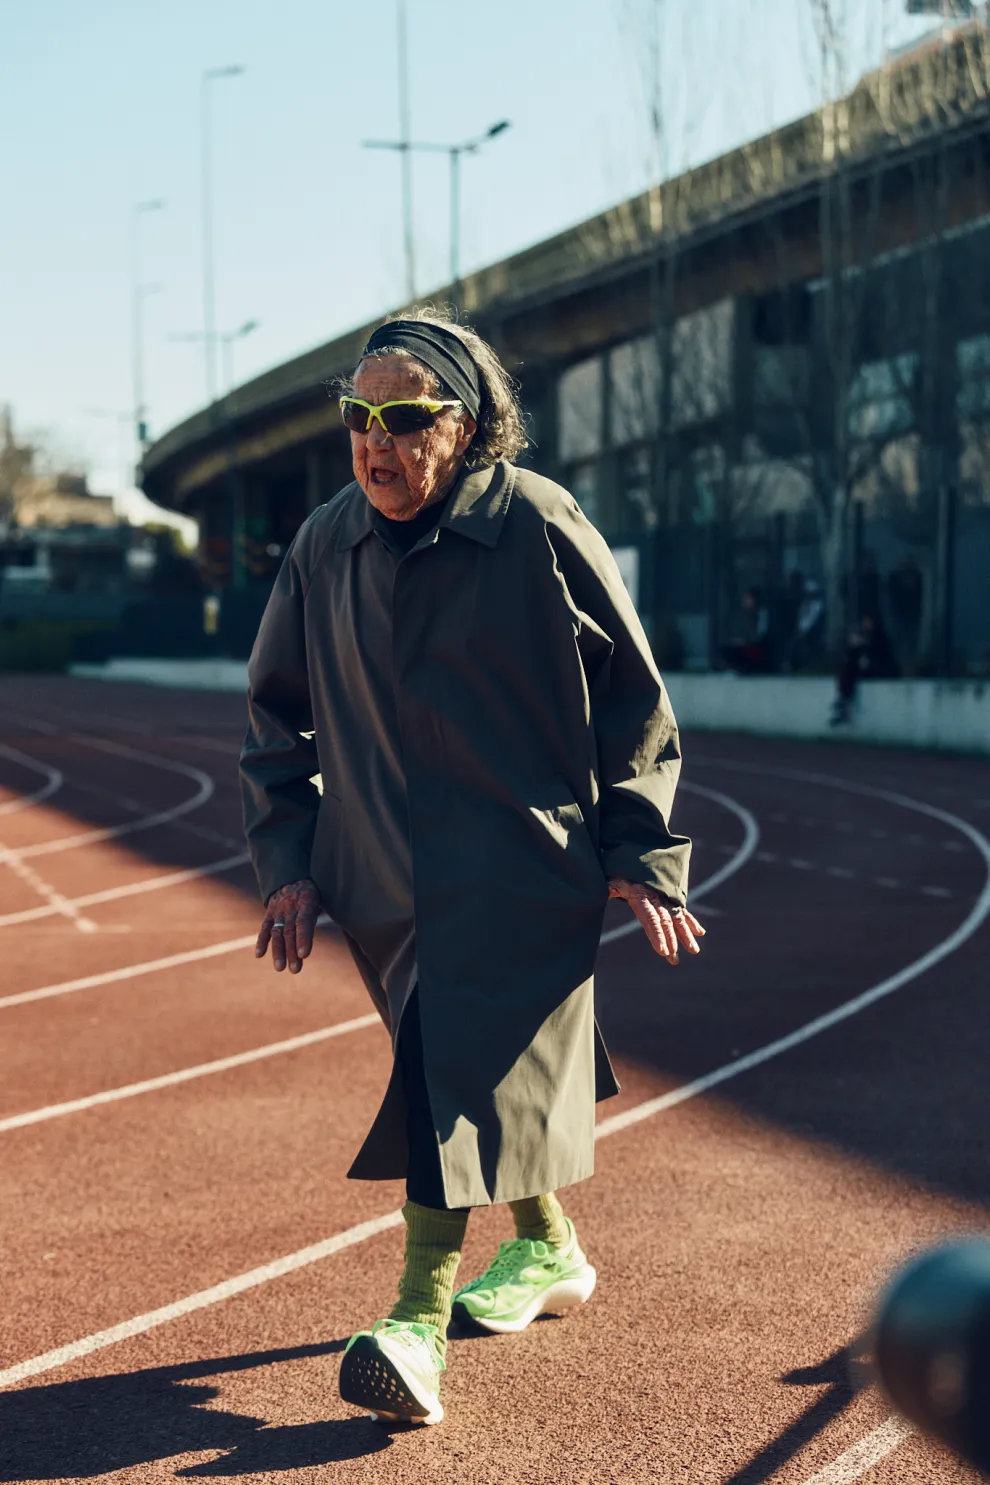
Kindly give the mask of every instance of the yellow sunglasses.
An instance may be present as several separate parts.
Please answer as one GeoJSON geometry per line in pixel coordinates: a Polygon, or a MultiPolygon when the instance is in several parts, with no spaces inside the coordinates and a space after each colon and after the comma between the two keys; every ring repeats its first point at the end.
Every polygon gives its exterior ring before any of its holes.
{"type": "Polygon", "coordinates": [[[462,405],[457,401],[439,401],[428,399],[396,399],[377,406],[355,396],[340,396],[340,410],[345,427],[352,432],[365,433],[371,430],[372,420],[377,420],[385,433],[392,436],[424,430],[432,426],[443,409],[462,405]]]}

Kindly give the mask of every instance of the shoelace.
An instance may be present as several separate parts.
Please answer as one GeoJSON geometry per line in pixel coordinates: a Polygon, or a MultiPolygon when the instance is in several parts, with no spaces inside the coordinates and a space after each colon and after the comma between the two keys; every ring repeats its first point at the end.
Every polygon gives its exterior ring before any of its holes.
{"type": "Polygon", "coordinates": [[[386,1318],[373,1323],[371,1334],[375,1336],[382,1333],[404,1336],[413,1335],[427,1343],[432,1358],[440,1371],[446,1371],[446,1364],[438,1349],[436,1341],[436,1327],[424,1323],[403,1321],[390,1318],[386,1318]]]}

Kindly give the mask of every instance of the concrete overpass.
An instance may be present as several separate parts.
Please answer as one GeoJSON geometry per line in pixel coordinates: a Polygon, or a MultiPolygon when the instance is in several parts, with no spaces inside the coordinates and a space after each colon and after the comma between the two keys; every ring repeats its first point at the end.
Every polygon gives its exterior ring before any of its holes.
{"type": "MultiPolygon", "coordinates": [[[[520,381],[535,435],[531,461],[544,472],[569,477],[608,537],[621,538],[635,518],[646,533],[668,516],[645,509],[656,496],[656,477],[638,515],[622,496],[634,454],[662,445],[665,465],[676,445],[688,454],[715,440],[731,460],[753,428],[772,443],[771,421],[758,389],[769,374],[812,384],[809,290],[866,262],[880,266],[916,250],[933,231],[945,237],[990,221],[990,92],[986,33],[969,25],[948,46],[923,48],[861,82],[851,95],[467,278],[460,290],[461,315],[491,341],[520,381]],[[658,407],[634,418],[625,443],[610,431],[615,421],[622,347],[652,339],[665,349],[667,371],[646,389],[658,407]],[[567,372],[598,357],[602,364],[598,431],[586,446],[563,430],[567,372]],[[695,358],[717,390],[686,396],[670,356],[693,341],[695,358]]],[[[211,587],[266,589],[298,524],[349,479],[348,441],[326,381],[351,369],[371,326],[361,326],[265,373],[166,433],[145,455],[141,485],[154,501],[200,520],[203,575],[211,587]]],[[[449,287],[429,297],[445,302],[449,287]]]]}

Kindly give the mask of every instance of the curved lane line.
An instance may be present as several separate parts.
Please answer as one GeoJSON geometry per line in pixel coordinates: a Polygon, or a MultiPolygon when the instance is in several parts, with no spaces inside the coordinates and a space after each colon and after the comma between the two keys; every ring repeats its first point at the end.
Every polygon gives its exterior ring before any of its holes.
{"type": "MultiPolygon", "coordinates": [[[[755,816],[730,795],[682,780],[678,788],[708,799],[722,806],[739,818],[743,824],[744,836],[742,844],[729,860],[720,868],[696,887],[690,889],[689,897],[692,904],[715,890],[747,863],[757,848],[760,837],[759,828],[755,816]]],[[[632,918],[630,922],[603,933],[600,942],[602,946],[640,930],[638,919],[632,918]]]]}
{"type": "MultiPolygon", "coordinates": [[[[0,1132],[40,1122],[226,1070],[277,1055],[350,1031],[362,1029],[380,1022],[377,1014],[357,1019],[225,1058],[0,1120],[0,1132]]],[[[130,978],[250,947],[255,941],[254,934],[137,965],[0,998],[0,1008],[27,1003],[130,978]]],[[[747,862],[758,844],[759,832],[754,816],[729,796],[700,786],[684,785],[693,792],[706,796],[738,816],[744,824],[744,840],[731,859],[692,893],[692,901],[713,890],[747,862]]],[[[603,945],[623,936],[640,925],[636,921],[603,934],[600,941],[603,945]]],[[[332,920],[322,916],[321,925],[332,920]]]]}
{"type": "MultiPolygon", "coordinates": [[[[963,833],[972,843],[983,860],[986,876],[983,888],[972,908],[960,925],[942,941],[917,959],[868,990],[804,1024],[792,1032],[701,1077],[604,1121],[597,1126],[597,1138],[630,1126],[702,1093],[772,1059],[852,1017],[926,972],[952,953],[970,938],[990,915],[990,841],[978,830],[960,817],[894,792],[837,779],[828,775],[795,772],[786,776],[880,799],[930,817],[963,833]]],[[[780,770],[765,770],[776,777],[780,770]]]]}
{"type": "MultiPolygon", "coordinates": [[[[326,1258],[346,1248],[404,1224],[401,1209],[345,1230],[322,1241],[162,1307],[0,1371],[0,1389],[25,1379],[60,1367],[91,1353],[155,1328],[194,1311],[220,1303],[236,1295],[326,1258]]],[[[738,869],[751,855],[748,834],[734,857],[714,876],[724,882],[728,868],[738,869]]],[[[69,987],[82,988],[94,980],[105,984],[103,977],[88,977],[87,981],[47,987],[47,994],[66,993],[69,987]]],[[[126,978],[129,974],[167,966],[164,961],[153,961],[151,966],[138,966],[135,970],[110,972],[113,978],[126,978]]],[[[226,952],[243,941],[234,940],[213,947],[215,953],[226,952]]],[[[195,955],[174,956],[169,963],[186,962],[195,955]]],[[[20,1002],[24,997],[10,997],[0,1005],[20,1002]]],[[[38,991],[26,992],[25,996],[41,998],[38,991]]],[[[710,790],[712,797],[728,799],[710,790]]],[[[732,802],[733,812],[743,809],[732,802]]],[[[699,888],[710,889],[710,881],[699,888]]]]}
{"type": "MultiPolygon", "coordinates": [[[[22,863],[18,851],[0,842],[0,863],[4,864],[33,891],[46,900],[52,912],[66,917],[81,932],[94,932],[97,926],[79,912],[76,906],[67,899],[51,884],[30,867],[22,863]]],[[[0,817],[43,802],[57,792],[64,785],[64,774],[15,748],[0,744],[0,756],[8,758],[22,766],[46,776],[46,782],[32,794],[21,795],[0,804],[0,817]]]]}
{"type": "MultiPolygon", "coordinates": [[[[120,887],[88,894],[64,901],[72,908],[85,907],[164,889],[209,875],[214,875],[237,868],[250,860],[249,852],[244,852],[198,867],[185,869],[120,887]]],[[[24,910],[0,916],[0,928],[38,920],[64,910],[50,904],[44,907],[24,910]]],[[[0,1006],[6,1003],[0,999],[0,1006]]]]}
{"type": "MultiPolygon", "coordinates": [[[[150,1312],[0,1371],[0,1388],[69,1363],[91,1353],[226,1299],[323,1259],[346,1248],[403,1225],[402,1211],[398,1210],[346,1230],[323,1241],[150,1312]]],[[[977,904],[957,930],[921,958],[829,1016],[816,1018],[790,1037],[778,1039],[769,1048],[728,1065],[731,1077],[778,1054],[839,1020],[845,1019],[924,972],[970,938],[990,912],[990,840],[961,820],[945,812],[898,795],[822,775],[816,781],[883,798],[919,811],[961,830],[976,847],[987,869],[987,879],[977,904]]],[[[805,1485],[849,1485],[910,1435],[892,1418],[852,1447],[805,1485]]],[[[603,1138],[635,1123],[640,1109],[648,1109],[644,1119],[727,1079],[717,1072],[659,1100],[651,1100],[596,1127],[596,1138],[603,1138]]]]}
{"type": "Polygon", "coordinates": [[[175,806],[113,826],[98,828],[20,849],[17,853],[21,859],[54,853],[124,836],[172,822],[205,804],[215,792],[215,783],[211,777],[195,767],[102,739],[91,738],[80,734],[69,734],[72,741],[102,752],[147,764],[191,779],[198,785],[196,793],[175,806]]]}
{"type": "Polygon", "coordinates": [[[64,775],[57,769],[42,763],[17,749],[0,743],[0,755],[32,771],[46,775],[46,782],[35,793],[20,796],[0,803],[0,816],[16,812],[31,805],[43,802],[57,792],[65,784],[64,775]]]}

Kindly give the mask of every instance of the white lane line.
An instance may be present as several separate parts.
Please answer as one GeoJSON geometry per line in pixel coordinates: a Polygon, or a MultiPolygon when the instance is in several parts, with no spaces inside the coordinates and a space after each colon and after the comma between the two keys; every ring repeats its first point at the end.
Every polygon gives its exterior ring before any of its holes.
{"type": "MultiPolygon", "coordinates": [[[[760,838],[759,828],[755,816],[731,796],[704,786],[682,780],[679,787],[684,790],[717,803],[736,816],[742,823],[744,832],[742,844],[738,847],[730,860],[696,887],[690,889],[689,897],[692,905],[714,891],[746,864],[755,852],[760,838]]],[[[633,917],[630,922],[603,933],[599,945],[604,946],[637,931],[640,926],[638,920],[633,917]]]]}
{"type": "MultiPolygon", "coordinates": [[[[235,855],[199,867],[182,869],[178,871],[67,900],[73,908],[85,907],[160,890],[211,875],[234,869],[247,863],[250,859],[249,852],[243,851],[235,855]]],[[[38,920],[50,916],[59,910],[54,906],[41,907],[0,915],[0,928],[38,920]]]]}
{"type": "Polygon", "coordinates": [[[42,763],[17,749],[0,743],[0,755],[32,771],[44,774],[47,781],[32,794],[24,795],[0,803],[0,815],[10,814],[34,804],[41,803],[59,790],[64,785],[64,776],[59,770],[42,763]]]}
{"type": "MultiPolygon", "coordinates": [[[[0,1371],[0,1389],[25,1379],[65,1365],[93,1352],[158,1327],[192,1312],[224,1301],[236,1295],[328,1257],[341,1250],[404,1224],[401,1209],[348,1229],[329,1238],[192,1295],[0,1371]]],[[[713,890],[749,859],[758,838],[756,823],[749,811],[728,796],[693,785],[693,792],[703,793],[724,805],[742,819],[745,827],[744,840],[733,861],[728,862],[694,893],[713,890]]],[[[128,971],[116,971],[115,975],[123,978],[128,971]]],[[[64,987],[49,987],[55,992],[64,991],[64,987]]],[[[216,952],[223,952],[227,946],[216,946],[216,952]]],[[[624,937],[625,930],[611,936],[624,937]]],[[[602,943],[610,937],[603,934],[602,943]]]]}
{"type": "MultiPolygon", "coordinates": [[[[707,1076],[603,1122],[596,1127],[596,1140],[607,1137],[731,1078],[844,1020],[931,968],[965,942],[990,914],[990,843],[982,833],[954,815],[899,795],[823,775],[803,775],[806,780],[880,798],[943,821],[968,837],[983,859],[987,879],[977,903],[956,930],[926,954],[879,985],[754,1054],[737,1060],[707,1076]]],[[[66,1364],[88,1354],[250,1289],[402,1224],[401,1209],[352,1228],[312,1246],[156,1310],[0,1371],[0,1388],[66,1364]]],[[[834,1461],[829,1470],[845,1469],[845,1474],[820,1472],[805,1485],[848,1485],[910,1435],[908,1430],[893,1418],[834,1461]]],[[[753,853],[758,837],[755,820],[739,803],[721,795],[733,812],[752,822],[738,854],[738,865],[730,862],[702,886],[708,891],[753,853]]]]}
{"type": "Polygon", "coordinates": [[[879,798],[937,819],[955,828],[968,838],[982,858],[986,876],[982,890],[968,915],[953,932],[920,957],[869,989],[799,1027],[792,1032],[701,1077],[603,1121],[597,1127],[598,1138],[628,1127],[709,1090],[775,1058],[856,1015],[928,971],[958,949],[979,929],[990,914],[990,840],[960,817],[892,792],[849,783],[826,775],[804,775],[806,779],[838,788],[879,798]]]}
{"type": "Polygon", "coordinates": [[[97,924],[79,912],[78,905],[65,897],[31,867],[23,862],[15,851],[0,843],[0,864],[6,865],[23,883],[45,900],[46,907],[24,911],[41,916],[55,914],[65,916],[80,932],[97,932],[97,924]]]}
{"type": "Polygon", "coordinates": [[[81,1357],[157,1327],[195,1311],[224,1301],[236,1295],[324,1259],[386,1231],[403,1225],[402,1210],[397,1210],[353,1227],[317,1243],[168,1305],[0,1371],[0,1388],[64,1365],[81,1357]]]}
{"type": "Polygon", "coordinates": [[[299,1050],[327,1040],[382,1024],[380,1016],[375,1012],[360,1017],[240,1053],[112,1089],[0,1119],[0,1133],[32,1125],[106,1104],[134,1097],[299,1050]]]}
{"type": "MultiPolygon", "coordinates": [[[[125,980],[223,955],[255,946],[257,933],[247,935],[145,962],[0,997],[0,1009],[55,997],[125,980]]],[[[322,913],[317,921],[317,927],[330,926],[333,920],[322,913]]]]}
{"type": "Polygon", "coordinates": [[[892,1417],[838,1456],[835,1460],[806,1480],[803,1485],[851,1485],[876,1464],[892,1452],[910,1437],[914,1431],[911,1425],[897,1418],[892,1417]]]}
{"type": "Polygon", "coordinates": [[[73,733],[67,735],[72,742],[118,757],[140,762],[190,779],[197,784],[196,793],[176,805],[118,825],[98,828],[23,848],[17,852],[21,859],[63,851],[85,845],[118,838],[158,826],[169,824],[205,804],[215,792],[215,783],[209,775],[192,766],[106,740],[73,733]]]}
{"type": "MultiPolygon", "coordinates": [[[[0,1132],[168,1086],[280,1053],[378,1022],[377,1013],[368,1017],[317,1031],[295,1039],[126,1086],[0,1120],[0,1132]]],[[[197,950],[182,953],[101,974],[92,975],[0,998],[0,1009],[66,994],[194,962],[253,946],[256,935],[247,935],[197,950]]],[[[754,851],[759,838],[758,826],[752,814],[728,796],[694,785],[684,784],[685,788],[711,798],[741,819],[744,826],[744,839],[731,860],[691,892],[692,903],[713,891],[746,863],[754,851]]],[[[639,927],[638,920],[632,919],[630,923],[604,933],[599,942],[603,945],[628,935],[639,927]]],[[[332,921],[324,915],[318,920],[321,926],[332,921]]]]}
{"type": "MultiPolygon", "coordinates": [[[[82,932],[96,931],[96,924],[79,913],[77,908],[54,887],[31,868],[22,864],[17,850],[0,843],[0,863],[4,864],[30,888],[46,901],[53,912],[65,916],[82,932]]],[[[42,803],[58,791],[64,784],[64,774],[15,748],[0,744],[0,755],[45,777],[45,783],[31,794],[17,796],[0,804],[0,816],[11,814],[32,805],[42,803]]]]}
{"type": "Polygon", "coordinates": [[[256,933],[251,934],[146,962],[13,994],[0,998],[0,1009],[64,995],[165,970],[251,947],[256,943],[256,933]]]}

